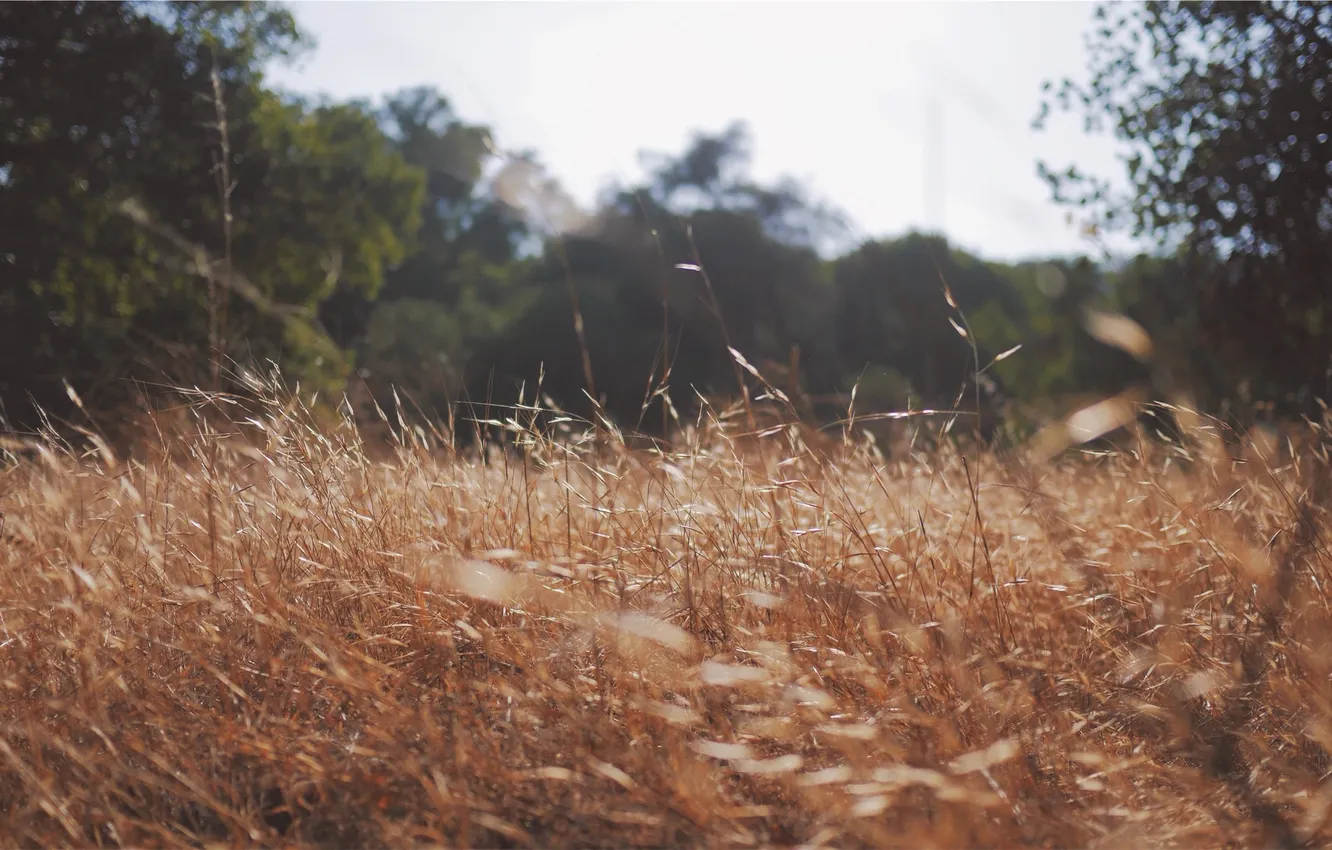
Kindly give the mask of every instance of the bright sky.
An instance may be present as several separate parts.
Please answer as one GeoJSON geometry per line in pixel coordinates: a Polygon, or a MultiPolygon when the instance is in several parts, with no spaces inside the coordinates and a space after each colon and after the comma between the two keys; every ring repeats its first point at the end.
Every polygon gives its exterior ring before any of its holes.
{"type": "Polygon", "coordinates": [[[318,46],[295,67],[274,69],[273,82],[299,92],[374,98],[403,87],[429,83],[442,90],[465,120],[488,124],[504,149],[534,149],[554,176],[588,208],[609,179],[636,180],[641,150],[680,153],[693,130],[718,131],[737,118],[750,125],[755,178],[791,175],[851,216],[861,235],[896,236],[910,229],[942,230],[956,243],[990,260],[1091,251],[1035,173],[1038,157],[1059,168],[1073,162],[1104,176],[1121,175],[1110,139],[1084,137],[1078,120],[1066,116],[1039,134],[1031,129],[1045,79],[1082,74],[1092,6],[1082,2],[615,2],[339,2],[303,0],[290,7],[318,46]]]}

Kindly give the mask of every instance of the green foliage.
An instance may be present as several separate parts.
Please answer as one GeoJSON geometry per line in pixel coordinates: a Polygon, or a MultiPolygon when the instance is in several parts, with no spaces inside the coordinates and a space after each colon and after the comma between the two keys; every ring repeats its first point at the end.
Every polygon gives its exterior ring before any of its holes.
{"type": "Polygon", "coordinates": [[[531,386],[544,365],[546,389],[578,412],[589,413],[569,286],[578,296],[596,388],[605,410],[619,420],[651,426],[663,421],[657,403],[643,404],[669,369],[669,394],[678,411],[694,409],[700,397],[738,393],[735,363],[727,347],[734,347],[756,363],[787,363],[794,348],[800,350],[812,385],[829,386],[839,379],[832,306],[835,301],[828,270],[812,244],[836,226],[833,216],[811,204],[790,184],[764,188],[746,179],[746,137],[738,125],[717,136],[699,135],[678,160],[660,156],[647,184],[613,190],[591,224],[572,237],[552,242],[535,277],[542,293],[508,337],[494,341],[485,367],[476,373],[474,390],[508,402],[524,383],[531,386]]]}
{"type": "Polygon", "coordinates": [[[495,195],[489,170],[495,156],[488,128],[466,123],[455,114],[447,99],[431,88],[415,88],[392,95],[374,113],[397,156],[425,174],[424,191],[411,199],[421,224],[408,254],[388,270],[383,291],[357,293],[344,286],[323,312],[339,340],[359,350],[363,374],[374,396],[387,399],[396,387],[411,392],[418,402],[442,411],[463,396],[476,358],[504,335],[538,297],[530,281],[532,262],[519,257],[520,244],[531,235],[523,218],[495,195]]]}
{"type": "Polygon", "coordinates": [[[447,303],[437,299],[406,297],[386,299],[374,306],[360,351],[365,376],[375,395],[387,398],[395,386],[410,391],[419,403],[443,412],[465,394],[468,376],[477,368],[476,359],[485,354],[487,347],[508,338],[520,316],[537,300],[538,292],[526,281],[530,272],[524,264],[487,264],[479,254],[468,251],[451,273],[466,282],[457,284],[458,295],[447,303]]]}
{"type": "Polygon", "coordinates": [[[238,216],[237,249],[265,293],[285,303],[316,304],[328,297],[337,283],[373,298],[384,284],[386,270],[405,259],[409,241],[421,225],[420,209],[425,193],[420,171],[407,163],[382,134],[372,113],[356,104],[324,104],[313,108],[266,93],[253,118],[259,133],[257,150],[241,153],[254,169],[265,169],[255,186],[263,188],[241,198],[247,202],[238,216]]]}
{"type": "Polygon", "coordinates": [[[225,357],[280,361],[290,378],[335,391],[349,363],[320,327],[314,311],[336,285],[373,295],[382,285],[386,267],[403,259],[418,222],[423,177],[397,154],[370,114],[357,105],[289,103],[263,88],[262,62],[290,53],[302,44],[288,13],[265,4],[48,3],[6,5],[0,13],[0,218],[5,262],[0,297],[15,319],[0,352],[0,393],[9,419],[31,422],[29,400],[58,409],[65,378],[97,405],[113,405],[130,391],[123,379],[136,375],[196,381],[207,358],[209,297],[223,301],[225,357]],[[231,187],[219,184],[222,141],[213,84],[215,74],[226,117],[231,187]],[[228,191],[234,237],[227,253],[221,194],[228,191]]]}
{"type": "Polygon", "coordinates": [[[1105,182],[1071,169],[1058,173],[1041,167],[1060,201],[1085,206],[1102,225],[1125,226],[1178,248],[1185,297],[1195,305],[1199,343],[1217,351],[1237,383],[1254,378],[1295,409],[1310,409],[1313,394],[1328,395],[1332,353],[1332,325],[1321,319],[1332,292],[1332,159],[1330,87],[1332,83],[1332,6],[1310,2],[1234,3],[1153,3],[1099,7],[1100,24],[1091,41],[1088,83],[1065,82],[1045,105],[1042,117],[1053,107],[1082,114],[1090,131],[1110,129],[1125,146],[1129,194],[1116,196],[1105,182]]]}
{"type": "Polygon", "coordinates": [[[966,254],[951,250],[941,238],[913,234],[897,241],[868,242],[836,263],[835,280],[838,297],[837,322],[842,361],[855,372],[868,365],[892,368],[906,378],[923,406],[948,408],[977,366],[970,341],[961,334],[973,313],[982,320],[975,341],[981,356],[981,366],[1011,344],[1024,317],[1024,304],[1003,276],[966,254]],[[945,283],[959,308],[953,309],[945,298],[945,283]]]}
{"type": "Polygon", "coordinates": [[[268,89],[263,68],[309,47],[285,8],[260,2],[0,4],[0,418],[31,425],[33,403],[59,410],[67,379],[92,408],[124,403],[132,377],[202,383],[215,337],[225,356],[247,365],[272,360],[304,388],[335,399],[353,373],[383,402],[398,388],[437,414],[460,402],[508,404],[542,391],[576,414],[603,412],[627,427],[663,428],[670,408],[688,417],[707,399],[757,391],[759,382],[737,364],[732,348],[789,396],[798,415],[823,421],[844,416],[854,387],[857,413],[979,405],[983,432],[997,432],[999,415],[1022,421],[1013,433],[1082,402],[1143,384],[1159,397],[1183,387],[1209,410],[1240,400],[1283,399],[1295,413],[1328,387],[1332,329],[1327,317],[1332,202],[1327,53],[1332,16],[1310,3],[1109,6],[1091,47],[1091,82],[1052,91],[1049,107],[1082,112],[1091,130],[1108,124],[1128,149],[1128,196],[1074,170],[1045,173],[1058,199],[1088,209],[1095,223],[1158,236],[1168,252],[1109,267],[1076,258],[989,264],[922,233],[849,245],[843,216],[790,180],[758,183],[748,173],[751,142],[743,124],[696,135],[680,153],[647,155],[641,183],[609,187],[594,210],[582,212],[531,153],[500,153],[489,128],[465,120],[442,93],[427,87],[403,90],[374,103],[300,99],[268,89]],[[1094,338],[1085,328],[1092,310],[1123,311],[1150,331],[1156,350],[1150,367],[1094,338]]]}

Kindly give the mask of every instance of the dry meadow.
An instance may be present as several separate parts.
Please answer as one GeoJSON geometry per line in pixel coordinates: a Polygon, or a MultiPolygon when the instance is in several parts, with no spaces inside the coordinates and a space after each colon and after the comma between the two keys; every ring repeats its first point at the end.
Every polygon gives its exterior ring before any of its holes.
{"type": "Polygon", "coordinates": [[[506,449],[466,450],[443,429],[397,428],[398,440],[379,447],[345,418],[326,423],[277,394],[254,411],[202,396],[155,418],[133,453],[51,439],[10,445],[0,475],[0,833],[6,846],[531,846],[1144,847],[1301,846],[1330,840],[1332,709],[1328,542],[1332,473],[1319,440],[1225,444],[1217,425],[1193,417],[1184,450],[1130,437],[1114,452],[1067,451],[1053,458],[955,448],[885,454],[855,434],[812,447],[795,428],[743,435],[743,417],[685,428],[670,449],[625,448],[614,433],[515,415],[506,449]]]}

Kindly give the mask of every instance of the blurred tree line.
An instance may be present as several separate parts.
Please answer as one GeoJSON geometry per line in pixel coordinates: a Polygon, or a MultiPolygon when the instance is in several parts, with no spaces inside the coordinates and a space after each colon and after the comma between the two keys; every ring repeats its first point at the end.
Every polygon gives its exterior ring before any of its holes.
{"type": "Polygon", "coordinates": [[[980,406],[986,430],[1023,428],[1059,410],[1139,384],[1158,396],[1184,388],[1205,408],[1240,416],[1269,401],[1288,414],[1310,413],[1332,388],[1328,256],[1332,215],[1329,7],[1315,4],[1150,4],[1102,9],[1090,56],[1091,82],[1051,87],[1047,110],[1082,112],[1091,131],[1110,127],[1128,147],[1128,191],[1117,197],[1105,181],[1041,166],[1058,198],[1086,212],[1094,230],[1124,226],[1161,238],[1160,249],[1125,262],[1060,257],[1013,264],[986,262],[927,234],[849,244],[844,219],[792,182],[756,183],[748,173],[749,139],[742,124],[695,137],[682,153],[650,156],[640,184],[608,187],[593,211],[579,210],[531,152],[501,152],[488,128],[464,120],[440,91],[406,89],[374,103],[303,99],[267,86],[263,69],[310,47],[286,9],[266,3],[0,3],[0,424],[22,430],[70,408],[69,384],[90,410],[115,411],[164,382],[238,389],[229,364],[280,364],[284,377],[328,398],[390,399],[396,387],[430,415],[531,401],[539,390],[569,411],[590,416],[594,401],[621,426],[652,432],[757,382],[732,356],[739,351],[812,422],[844,417],[854,388],[856,412],[980,406]],[[1088,332],[1093,311],[1124,312],[1152,333],[1155,359],[1147,365],[1088,332]]]}

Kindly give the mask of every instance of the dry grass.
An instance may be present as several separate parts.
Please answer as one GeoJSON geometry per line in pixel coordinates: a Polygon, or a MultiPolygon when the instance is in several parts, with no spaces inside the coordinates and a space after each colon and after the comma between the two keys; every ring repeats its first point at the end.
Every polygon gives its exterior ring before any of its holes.
{"type": "Polygon", "coordinates": [[[0,471],[0,832],[12,846],[249,844],[347,846],[643,846],[797,844],[845,846],[1270,846],[1327,841],[1332,712],[1326,459],[1306,448],[1291,462],[1231,459],[1203,425],[1191,465],[1157,448],[1044,464],[946,451],[889,462],[860,445],[825,463],[778,433],[749,446],[714,427],[668,455],[517,430],[526,449],[473,458],[421,433],[376,457],[347,422],[319,429],[301,407],[274,401],[250,425],[177,427],[132,461],[45,444],[0,471]]]}

